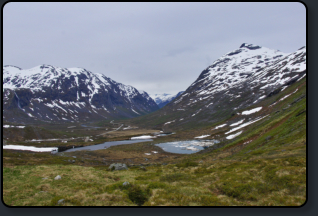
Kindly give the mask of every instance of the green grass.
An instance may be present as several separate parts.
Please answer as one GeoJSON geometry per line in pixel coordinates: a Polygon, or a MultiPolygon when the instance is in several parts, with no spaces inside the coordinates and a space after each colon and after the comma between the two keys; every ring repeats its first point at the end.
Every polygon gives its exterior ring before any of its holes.
{"type": "Polygon", "coordinates": [[[191,139],[195,136],[205,134],[222,135],[226,129],[211,133],[211,128],[226,121],[211,124],[198,129],[179,131],[174,135],[158,138],[152,142],[118,146],[99,151],[73,153],[77,156],[75,164],[67,161],[74,154],[57,155],[53,156],[47,153],[32,153],[3,150],[3,201],[10,206],[56,206],[59,199],[65,199],[61,206],[301,206],[306,202],[307,184],[306,175],[307,171],[306,162],[306,97],[296,103],[292,103],[306,93],[306,86],[299,87],[306,81],[300,81],[282,92],[262,102],[264,107],[299,88],[297,92],[280,102],[267,112],[271,114],[262,120],[244,128],[244,132],[234,140],[223,140],[216,149],[211,147],[197,154],[183,155],[168,154],[161,151],[156,156],[164,155],[169,157],[158,159],[158,164],[149,166],[144,169],[137,167],[131,167],[127,170],[119,171],[110,171],[103,162],[103,158],[112,159],[119,158],[140,157],[145,164],[144,153],[153,150],[158,150],[154,143],[179,140],[191,139]],[[62,175],[62,180],[54,180],[55,175],[62,175]],[[160,165],[162,161],[166,161],[169,165],[160,165]],[[122,184],[126,181],[130,183],[127,187],[122,184]]]}

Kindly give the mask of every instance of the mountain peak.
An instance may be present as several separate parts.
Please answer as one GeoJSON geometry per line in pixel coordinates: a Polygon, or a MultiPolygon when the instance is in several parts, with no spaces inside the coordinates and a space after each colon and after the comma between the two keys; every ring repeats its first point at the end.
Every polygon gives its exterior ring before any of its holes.
{"type": "Polygon", "coordinates": [[[251,50],[260,49],[261,47],[256,45],[245,43],[244,43],[239,47],[242,48],[246,48],[251,50]]]}

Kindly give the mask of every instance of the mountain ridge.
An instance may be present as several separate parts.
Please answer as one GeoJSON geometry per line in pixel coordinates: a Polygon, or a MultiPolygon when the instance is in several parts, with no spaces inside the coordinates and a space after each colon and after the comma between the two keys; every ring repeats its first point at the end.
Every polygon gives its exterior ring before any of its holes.
{"type": "Polygon", "coordinates": [[[110,118],[128,118],[149,113],[159,108],[149,96],[145,91],[140,92],[132,86],[122,84],[111,79],[102,74],[94,73],[83,68],[62,68],[49,65],[41,65],[25,70],[15,66],[11,66],[5,65],[3,69],[4,119],[9,120],[14,118],[12,112],[20,110],[19,114],[20,118],[28,118],[26,116],[40,120],[59,121],[77,121],[98,120],[101,116],[105,119],[110,118]],[[9,108],[20,108],[12,111],[9,108]],[[33,110],[37,108],[37,113],[33,110]],[[7,115],[12,116],[7,118],[7,115]],[[81,113],[80,115],[75,113],[81,113]],[[65,113],[66,115],[60,114],[65,113]]]}
{"type": "MultiPolygon", "coordinates": [[[[293,83],[300,80],[306,76],[306,48],[305,46],[291,53],[285,53],[267,48],[251,44],[244,43],[237,49],[235,49],[223,55],[200,73],[198,77],[181,95],[159,110],[146,116],[157,121],[148,122],[154,127],[161,129],[167,127],[178,129],[182,129],[200,125],[212,124],[230,117],[230,116],[237,115],[237,111],[250,107],[256,106],[259,102],[280,92],[293,83]]],[[[148,123],[146,118],[139,118],[148,123]]],[[[134,122],[140,122],[138,117],[134,122]]]]}

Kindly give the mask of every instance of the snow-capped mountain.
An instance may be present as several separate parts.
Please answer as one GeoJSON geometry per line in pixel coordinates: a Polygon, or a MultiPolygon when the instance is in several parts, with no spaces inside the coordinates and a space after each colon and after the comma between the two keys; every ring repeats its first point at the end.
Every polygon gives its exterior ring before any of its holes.
{"type": "Polygon", "coordinates": [[[156,103],[159,107],[160,108],[164,107],[164,106],[177,97],[183,93],[185,91],[182,91],[178,92],[178,93],[174,95],[165,93],[161,94],[155,94],[149,96],[156,102],[156,103]]]}
{"type": "MultiPolygon", "coordinates": [[[[301,48],[295,52],[290,54],[283,53],[279,51],[244,43],[239,48],[224,55],[217,60],[210,66],[202,72],[195,82],[184,92],[178,100],[174,101],[174,105],[180,103],[190,97],[195,97],[197,101],[209,99],[220,92],[231,97],[231,101],[242,96],[244,92],[252,90],[254,94],[248,101],[246,97],[244,97],[246,104],[251,105],[251,102],[263,96],[267,96],[271,91],[287,83],[293,79],[298,79],[306,75],[306,47],[301,48]]],[[[189,106],[197,102],[193,101],[184,106],[189,106]]]]}
{"type": "Polygon", "coordinates": [[[201,72],[198,78],[177,98],[173,100],[164,107],[150,116],[149,118],[158,118],[165,116],[162,126],[169,125],[169,127],[178,126],[192,122],[191,124],[200,124],[205,122],[210,124],[235,115],[237,111],[256,104],[268,97],[270,97],[282,91],[291,84],[302,79],[306,76],[306,46],[292,53],[286,53],[251,44],[243,43],[239,48],[227,53],[219,58],[211,65],[201,72]]]}
{"type": "Polygon", "coordinates": [[[3,66],[3,118],[8,121],[17,121],[26,117],[30,117],[37,120],[56,121],[81,121],[122,117],[133,117],[154,111],[159,108],[154,101],[150,98],[146,92],[140,92],[132,86],[121,84],[109,78],[102,74],[94,73],[82,68],[62,68],[49,65],[42,65],[26,70],[13,66],[3,66]]]}

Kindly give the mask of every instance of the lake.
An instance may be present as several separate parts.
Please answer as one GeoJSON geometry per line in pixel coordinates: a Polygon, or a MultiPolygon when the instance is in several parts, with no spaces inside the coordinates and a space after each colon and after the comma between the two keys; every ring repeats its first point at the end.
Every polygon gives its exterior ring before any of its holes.
{"type": "Polygon", "coordinates": [[[131,140],[115,141],[107,142],[100,144],[88,146],[75,148],[71,149],[69,149],[63,152],[70,152],[84,150],[96,150],[105,149],[111,146],[121,145],[126,144],[130,144],[144,142],[154,141],[151,139],[142,139],[138,140],[131,140]]]}
{"type": "Polygon", "coordinates": [[[216,143],[220,143],[219,142],[218,140],[190,140],[188,141],[181,141],[171,142],[156,144],[155,145],[163,149],[164,151],[172,153],[185,154],[192,154],[200,151],[207,147],[212,146],[216,143]]]}

